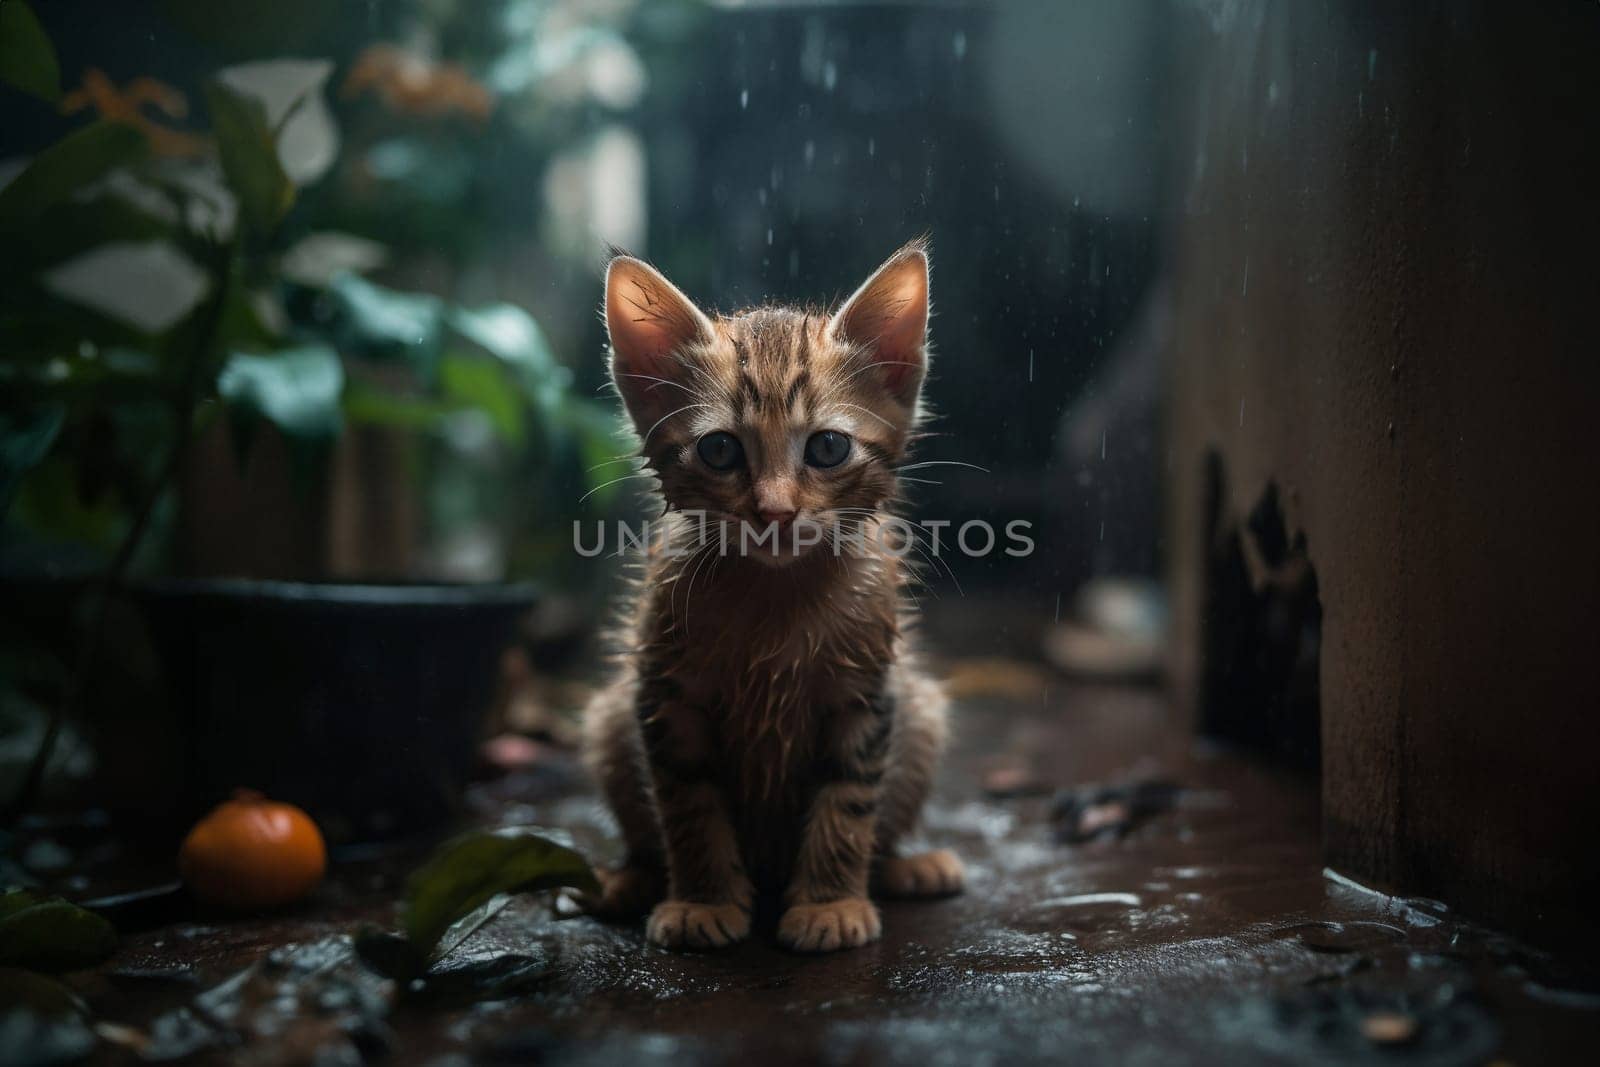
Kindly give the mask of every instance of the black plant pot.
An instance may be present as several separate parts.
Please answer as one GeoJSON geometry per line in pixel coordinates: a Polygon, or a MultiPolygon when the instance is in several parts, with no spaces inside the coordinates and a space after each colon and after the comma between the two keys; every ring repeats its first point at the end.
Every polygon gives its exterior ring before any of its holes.
{"type": "Polygon", "coordinates": [[[414,834],[442,824],[458,812],[462,787],[472,769],[483,718],[495,693],[498,656],[514,637],[516,621],[536,600],[530,586],[329,585],[233,580],[151,582],[136,593],[151,627],[185,754],[181,761],[180,805],[191,818],[243,786],[307,808],[332,842],[371,841],[414,834]]]}

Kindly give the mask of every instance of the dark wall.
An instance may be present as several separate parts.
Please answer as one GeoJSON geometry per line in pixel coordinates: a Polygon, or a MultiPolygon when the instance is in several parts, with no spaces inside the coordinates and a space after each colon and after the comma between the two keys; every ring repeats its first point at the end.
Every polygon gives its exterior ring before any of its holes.
{"type": "Polygon", "coordinates": [[[1594,928],[1583,898],[1600,880],[1596,848],[1600,567],[1600,497],[1595,493],[1600,376],[1594,257],[1600,242],[1600,9],[1592,4],[1382,3],[1291,5],[1243,2],[1217,18],[1200,95],[1179,250],[1172,493],[1180,678],[1197,693],[1206,637],[1228,621],[1205,617],[1207,560],[1275,486],[1288,533],[1311,564],[1321,605],[1320,694],[1326,845],[1333,866],[1358,878],[1438,898],[1558,942],[1594,928]],[[1209,452],[1220,459],[1219,529],[1208,529],[1203,470],[1209,452]]]}

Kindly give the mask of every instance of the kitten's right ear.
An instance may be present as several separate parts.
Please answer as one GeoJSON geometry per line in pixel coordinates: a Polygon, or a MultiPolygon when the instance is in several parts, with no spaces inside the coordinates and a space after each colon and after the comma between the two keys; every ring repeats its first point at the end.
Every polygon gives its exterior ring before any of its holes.
{"type": "Polygon", "coordinates": [[[710,320],[679,290],[654,268],[627,255],[617,255],[609,263],[606,278],[604,313],[612,351],[611,370],[613,380],[636,426],[643,434],[662,416],[685,403],[684,379],[689,375],[677,356],[685,346],[712,342],[714,334],[710,320]]]}
{"type": "Polygon", "coordinates": [[[845,303],[831,318],[830,329],[836,338],[862,347],[870,361],[878,366],[882,381],[894,397],[909,408],[914,408],[927,365],[927,326],[929,315],[929,268],[926,242],[920,239],[909,242],[887,260],[845,303]]]}

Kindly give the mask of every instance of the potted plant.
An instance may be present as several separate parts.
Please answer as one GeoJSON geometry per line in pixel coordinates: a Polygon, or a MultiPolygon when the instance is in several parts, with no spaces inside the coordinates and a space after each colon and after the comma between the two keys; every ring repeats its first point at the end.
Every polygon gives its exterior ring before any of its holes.
{"type": "MultiPolygon", "coordinates": [[[[83,125],[43,151],[0,187],[0,239],[17,252],[0,263],[0,565],[7,596],[8,663],[0,694],[9,713],[36,703],[49,709],[6,805],[14,815],[33,802],[61,735],[92,719],[120,753],[164,751],[145,768],[118,761],[149,821],[191,816],[237,785],[257,786],[310,807],[336,840],[416,828],[446,814],[473,757],[478,722],[494,686],[496,656],[533,598],[532,586],[492,581],[515,555],[517,512],[506,503],[555,471],[583,473],[616,449],[604,414],[571,395],[569,376],[526,311],[506,303],[464,307],[431,294],[391,290],[362,275],[381,265],[382,249],[351,236],[288,223],[311,160],[294,124],[315,115],[331,64],[294,62],[222,70],[205,88],[209,134],[166,127],[141,110],[83,125]],[[154,683],[146,717],[86,714],[108,702],[105,679],[141,676],[154,683]],[[149,637],[135,633],[124,607],[130,599],[142,607],[149,637]]],[[[52,58],[45,69],[0,74],[48,99],[59,96],[52,58]]],[[[42,32],[28,54],[49,56],[42,32]]]]}

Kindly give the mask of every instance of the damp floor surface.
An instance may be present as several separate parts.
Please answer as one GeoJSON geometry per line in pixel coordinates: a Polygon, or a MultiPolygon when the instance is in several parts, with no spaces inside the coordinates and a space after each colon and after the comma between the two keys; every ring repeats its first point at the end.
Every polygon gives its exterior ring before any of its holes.
{"type": "MultiPolygon", "coordinates": [[[[388,922],[408,858],[348,857],[311,907],[291,918],[159,927],[124,939],[116,958],[76,982],[98,1014],[132,1029],[102,1041],[94,1059],[177,1058],[229,1063],[358,1062],[678,1063],[1003,1064],[1040,1061],[1082,1063],[1588,1062],[1600,1033],[1600,997],[1560,962],[1460,920],[1437,902],[1382,897],[1323,872],[1314,786],[1193,741],[1154,689],[1056,685],[1036,697],[985,695],[963,700],[957,740],[926,822],[928,842],[957,850],[968,866],[968,890],[952,900],[884,904],[882,942],[825,958],[791,955],[774,947],[770,926],[733,951],[683,956],[649,947],[640,928],[555,917],[548,901],[521,899],[505,908],[449,957],[459,979],[393,1007],[389,988],[352,957],[349,935],[365,922],[388,922]],[[1000,800],[984,793],[985,777],[999,773],[1056,787],[1163,780],[1181,787],[1176,804],[1117,838],[1062,844],[1049,793],[1000,800]]],[[[555,827],[602,861],[616,849],[605,815],[567,760],[475,788],[474,799],[484,821],[555,827]]]]}

